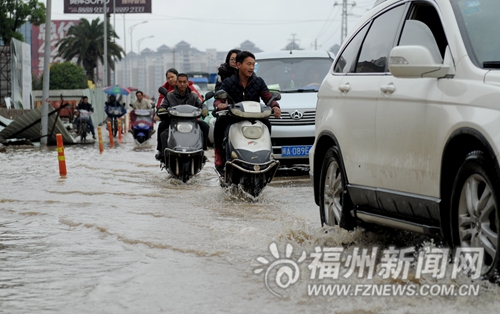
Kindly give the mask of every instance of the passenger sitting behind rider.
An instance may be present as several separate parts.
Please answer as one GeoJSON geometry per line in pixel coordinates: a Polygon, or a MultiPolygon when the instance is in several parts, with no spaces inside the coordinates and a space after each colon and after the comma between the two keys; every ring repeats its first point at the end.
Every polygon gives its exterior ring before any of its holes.
{"type": "MultiPolygon", "coordinates": [[[[220,88],[226,92],[232,100],[236,103],[243,101],[253,101],[260,102],[261,98],[266,104],[271,99],[272,95],[263,79],[254,73],[255,63],[255,57],[251,52],[243,51],[236,56],[236,65],[238,69],[238,74],[225,79],[222,83],[220,88]]],[[[215,166],[220,168],[223,164],[222,145],[226,128],[230,125],[241,120],[237,117],[228,115],[221,115],[216,120],[214,132],[215,166]]],[[[214,106],[217,111],[226,109],[228,105],[221,100],[214,100],[214,106]]],[[[278,103],[274,100],[271,105],[274,110],[274,116],[278,119],[281,115],[281,111],[278,103]]],[[[269,119],[258,119],[266,124],[271,134],[271,125],[269,119]]]]}
{"type": "MultiPolygon", "coordinates": [[[[79,104],[78,104],[76,108],[78,111],[83,110],[85,110],[89,112],[89,113],[93,113],[94,110],[92,104],[88,103],[88,97],[83,95],[82,100],[79,104]]],[[[94,140],[95,138],[96,140],[95,133],[95,132],[93,124],[92,119],[88,119],[88,124],[94,140]]],[[[79,130],[80,122],[80,115],[76,120],[76,126],[77,130],[79,130]]]]}
{"type": "MultiPolygon", "coordinates": [[[[161,134],[161,145],[159,145],[159,152],[156,157],[156,158],[163,161],[163,152],[168,140],[168,128],[171,118],[166,114],[169,107],[185,104],[191,105],[202,109],[202,115],[204,116],[208,115],[208,110],[204,104],[201,101],[196,93],[192,92],[190,88],[187,74],[183,73],[179,73],[177,76],[177,80],[176,85],[173,91],[167,94],[160,107],[158,110],[157,115],[162,119],[162,123],[165,127],[161,134]]],[[[203,132],[203,149],[207,150],[208,133],[209,129],[208,124],[201,120],[197,120],[198,124],[203,132]]]]}

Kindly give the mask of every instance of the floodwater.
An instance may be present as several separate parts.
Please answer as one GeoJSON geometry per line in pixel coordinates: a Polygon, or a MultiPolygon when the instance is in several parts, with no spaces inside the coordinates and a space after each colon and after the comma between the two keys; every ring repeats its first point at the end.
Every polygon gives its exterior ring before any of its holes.
{"type": "Polygon", "coordinates": [[[311,278],[311,255],[317,247],[334,247],[352,253],[354,248],[383,248],[393,244],[403,247],[416,246],[418,250],[440,246],[433,239],[407,233],[358,229],[351,233],[336,228],[327,230],[320,227],[318,208],[314,203],[310,181],[307,175],[277,177],[258,199],[251,201],[232,196],[219,186],[213,167],[213,151],[208,152],[209,162],[198,176],[186,184],[170,179],[154,159],[154,146],[137,149],[128,133],[123,143],[100,154],[97,145],[78,145],[65,147],[68,176],[59,176],[56,148],[8,148],[6,153],[0,153],[0,313],[425,313],[497,313],[500,303],[500,292],[497,286],[483,281],[471,281],[466,275],[454,279],[435,279],[428,275],[419,280],[396,280],[353,276],[334,280],[311,278]],[[311,283],[374,284],[478,284],[479,296],[334,296],[309,295],[307,285],[311,283]],[[302,251],[307,253],[299,268],[300,277],[294,284],[279,290],[281,298],[267,290],[264,272],[254,273],[268,266],[262,260],[273,261],[277,255],[298,261],[302,251]],[[274,242],[279,252],[271,253],[274,242]],[[288,243],[294,251],[284,251],[288,243]]]}

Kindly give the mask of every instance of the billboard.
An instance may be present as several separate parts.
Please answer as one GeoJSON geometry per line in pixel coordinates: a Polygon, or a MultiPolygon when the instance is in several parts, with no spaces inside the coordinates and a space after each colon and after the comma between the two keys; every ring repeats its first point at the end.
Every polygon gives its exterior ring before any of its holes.
{"type": "Polygon", "coordinates": [[[32,98],[31,93],[32,89],[31,70],[31,54],[30,45],[13,38],[11,42],[11,53],[12,51],[11,60],[11,95],[14,106],[14,108],[21,109],[33,109],[32,104],[32,98]]]}
{"type": "MultiPolygon", "coordinates": [[[[43,72],[44,62],[45,40],[45,23],[38,26],[32,25],[32,36],[31,49],[32,71],[34,76],[37,77],[43,72]]],[[[70,27],[79,23],[79,20],[51,20],[51,26],[50,59],[49,64],[56,62],[65,62],[61,57],[56,57],[58,50],[55,46],[59,40],[65,37],[67,32],[70,27]]],[[[75,62],[76,64],[76,60],[71,60],[75,62]]]]}
{"type": "MultiPolygon", "coordinates": [[[[118,13],[122,14],[127,13],[152,13],[151,6],[152,8],[151,1],[153,0],[106,0],[107,13],[118,13]],[[115,9],[116,12],[113,12],[113,4],[115,9]]],[[[64,13],[75,14],[103,14],[103,0],[64,0],[64,13]]]]}

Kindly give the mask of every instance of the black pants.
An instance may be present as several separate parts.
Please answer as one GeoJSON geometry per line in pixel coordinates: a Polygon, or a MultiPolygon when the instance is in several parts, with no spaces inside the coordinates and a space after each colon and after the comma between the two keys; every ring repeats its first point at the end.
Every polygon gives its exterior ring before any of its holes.
{"type": "MultiPolygon", "coordinates": [[[[231,125],[240,121],[244,120],[243,118],[237,117],[230,115],[222,115],[217,118],[214,129],[214,148],[223,149],[222,144],[225,136],[225,132],[227,128],[231,125]]],[[[268,118],[264,118],[260,119],[256,119],[264,123],[268,128],[271,135],[271,124],[268,118]]]]}
{"type": "MultiPolygon", "coordinates": [[[[158,139],[157,150],[161,153],[163,153],[165,147],[167,146],[168,142],[168,137],[169,133],[168,130],[170,123],[170,119],[161,122],[158,128],[158,139]]],[[[203,150],[207,150],[209,127],[207,123],[201,120],[197,120],[197,122],[203,134],[203,150]]]]}
{"type": "MultiPolygon", "coordinates": [[[[165,118],[165,120],[162,120],[159,125],[157,131],[157,150],[161,153],[163,153],[161,135],[163,131],[167,130],[170,124],[170,118],[165,118]]],[[[167,135],[168,137],[168,134],[167,135]]]]}

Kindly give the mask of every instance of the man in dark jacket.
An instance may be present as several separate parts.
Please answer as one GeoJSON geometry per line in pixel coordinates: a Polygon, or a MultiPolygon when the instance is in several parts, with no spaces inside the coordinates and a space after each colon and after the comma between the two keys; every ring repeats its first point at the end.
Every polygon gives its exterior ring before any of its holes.
{"type": "MultiPolygon", "coordinates": [[[[202,109],[202,115],[204,116],[208,115],[208,110],[204,104],[200,100],[197,94],[191,91],[187,74],[183,73],[177,74],[177,82],[173,91],[167,94],[167,96],[163,101],[157,112],[158,117],[162,118],[162,122],[159,127],[158,132],[161,133],[161,142],[159,146],[159,151],[155,157],[159,160],[163,160],[163,152],[168,140],[168,128],[170,124],[170,119],[168,116],[167,111],[169,107],[175,106],[183,104],[188,104],[202,109]],[[163,129],[159,129],[161,125],[163,129]]],[[[204,121],[198,120],[198,124],[203,132],[203,147],[205,151],[207,148],[209,126],[204,121]]]]}
{"type": "MultiPolygon", "coordinates": [[[[261,98],[266,104],[271,99],[272,94],[268,89],[266,84],[262,78],[256,76],[254,72],[255,64],[255,56],[250,52],[245,51],[238,53],[236,59],[236,64],[238,68],[238,74],[230,77],[224,80],[221,85],[221,89],[227,92],[227,93],[235,103],[247,100],[259,102],[261,98]]],[[[225,131],[228,126],[238,121],[238,117],[224,115],[218,117],[215,126],[214,132],[215,166],[220,168],[223,164],[222,145],[225,131]]],[[[274,100],[271,105],[274,111],[274,116],[278,119],[281,115],[281,111],[278,103],[274,100]]],[[[226,110],[227,104],[220,100],[215,100],[214,104],[215,110],[226,110]]],[[[268,119],[259,119],[267,125],[271,134],[271,125],[268,119]]]]}
{"type": "MultiPolygon", "coordinates": [[[[88,103],[88,98],[87,96],[83,96],[81,102],[77,105],[76,109],[80,112],[80,110],[85,110],[89,112],[91,114],[94,110],[92,104],[88,103]]],[[[94,140],[95,138],[96,140],[95,133],[95,132],[92,120],[93,119],[89,118],[87,123],[88,123],[91,132],[94,140]]],[[[76,126],[77,130],[79,130],[80,120],[80,115],[76,120],[76,126]]]]}

